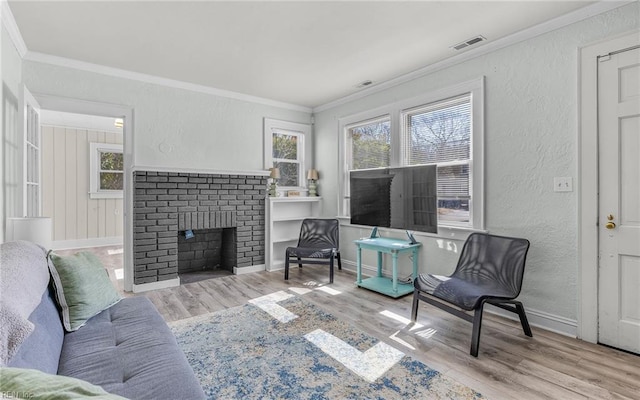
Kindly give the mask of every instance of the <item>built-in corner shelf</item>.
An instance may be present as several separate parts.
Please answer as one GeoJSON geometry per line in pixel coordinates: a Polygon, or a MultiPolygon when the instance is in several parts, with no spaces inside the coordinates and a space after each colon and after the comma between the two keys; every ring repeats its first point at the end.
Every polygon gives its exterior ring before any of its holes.
{"type": "Polygon", "coordinates": [[[266,249],[265,259],[266,271],[272,271],[284,268],[284,259],[286,248],[297,244],[299,234],[302,221],[306,218],[312,218],[321,216],[321,197],[268,197],[266,203],[265,245],[266,249]]]}

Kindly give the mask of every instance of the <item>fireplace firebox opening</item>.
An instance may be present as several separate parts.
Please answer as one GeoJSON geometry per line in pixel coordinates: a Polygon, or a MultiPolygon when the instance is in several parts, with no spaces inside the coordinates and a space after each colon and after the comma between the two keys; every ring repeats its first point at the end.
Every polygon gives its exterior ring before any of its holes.
{"type": "Polygon", "coordinates": [[[187,274],[196,275],[201,275],[203,280],[207,277],[233,274],[234,269],[237,265],[237,248],[236,227],[232,228],[223,228],[203,229],[193,230],[193,237],[187,239],[184,231],[178,232],[178,274],[182,282],[190,282],[195,276],[188,277],[187,274]]]}

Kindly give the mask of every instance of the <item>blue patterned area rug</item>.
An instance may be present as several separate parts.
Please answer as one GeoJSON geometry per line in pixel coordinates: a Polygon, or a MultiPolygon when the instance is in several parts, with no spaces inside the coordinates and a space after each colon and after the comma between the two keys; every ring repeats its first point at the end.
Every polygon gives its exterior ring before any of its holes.
{"type": "Polygon", "coordinates": [[[299,297],[285,292],[277,292],[271,295],[249,301],[246,305],[171,323],[170,326],[207,394],[210,399],[483,399],[479,393],[445,376],[394,348],[358,330],[299,297]]]}

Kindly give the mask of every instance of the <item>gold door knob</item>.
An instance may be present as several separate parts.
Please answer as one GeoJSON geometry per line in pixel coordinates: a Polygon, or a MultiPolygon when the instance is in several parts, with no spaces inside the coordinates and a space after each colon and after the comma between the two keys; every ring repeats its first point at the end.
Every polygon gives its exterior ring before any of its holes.
{"type": "Polygon", "coordinates": [[[614,222],[610,221],[608,222],[607,222],[605,226],[607,228],[605,229],[610,229],[610,230],[615,228],[616,226],[616,224],[614,222]]]}

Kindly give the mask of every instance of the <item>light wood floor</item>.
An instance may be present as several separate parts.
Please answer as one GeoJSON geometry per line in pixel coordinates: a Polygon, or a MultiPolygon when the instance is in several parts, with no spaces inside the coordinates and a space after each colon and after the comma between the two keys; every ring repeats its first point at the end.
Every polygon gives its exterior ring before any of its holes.
{"type": "MultiPolygon", "coordinates": [[[[404,322],[410,318],[411,295],[397,300],[354,286],[355,275],[347,271],[337,271],[333,284],[328,284],[328,272],[325,266],[306,266],[302,269],[292,268],[289,281],[284,281],[282,272],[264,272],[220,277],[182,285],[178,287],[142,293],[153,302],[167,322],[173,321],[246,304],[247,300],[282,290],[287,291],[304,288],[313,290],[301,296],[317,306],[458,381],[471,387],[491,399],[640,399],[640,357],[567,337],[533,327],[533,338],[525,337],[518,322],[485,313],[478,359],[469,355],[471,324],[421,301],[418,322],[422,327],[414,327],[404,322]]],[[[108,251],[119,247],[85,249],[96,253],[101,257],[117,287],[122,291],[122,281],[115,279],[114,270],[122,267],[122,254],[109,255],[108,251]]]]}
{"type": "Polygon", "coordinates": [[[144,293],[153,302],[168,322],[242,305],[250,299],[278,291],[299,288],[315,289],[301,296],[319,307],[371,335],[380,339],[456,380],[473,388],[491,399],[640,399],[640,357],[563,336],[533,327],[533,339],[524,335],[519,323],[486,313],[483,325],[479,358],[469,356],[471,325],[421,301],[418,322],[423,326],[412,330],[401,320],[410,318],[411,295],[397,300],[354,286],[355,274],[345,271],[336,271],[334,284],[328,285],[328,270],[320,266],[306,266],[301,269],[293,268],[289,281],[284,281],[282,272],[262,272],[217,278],[183,285],[179,287],[144,293]],[[320,286],[337,292],[318,290],[320,286]]]}

